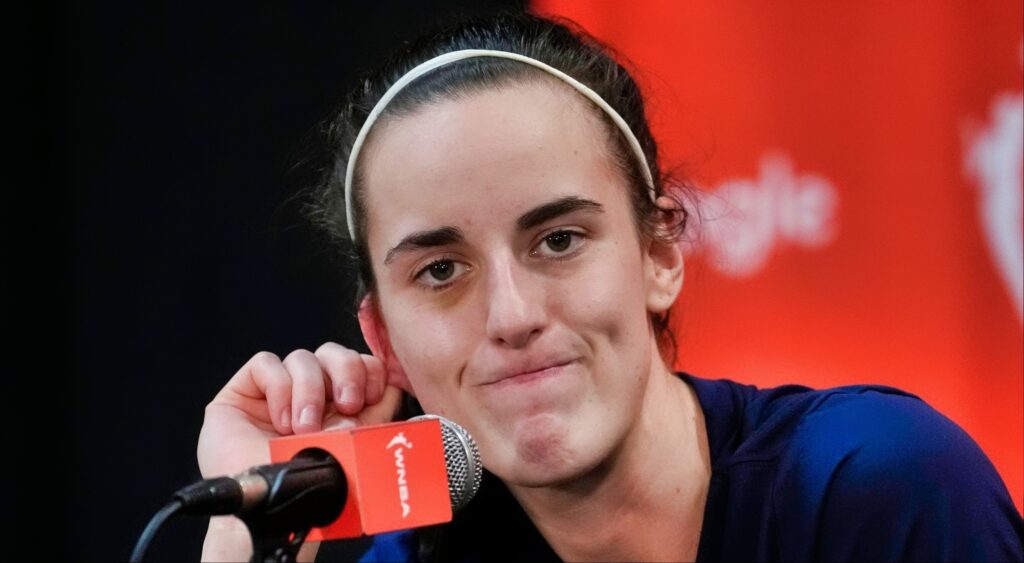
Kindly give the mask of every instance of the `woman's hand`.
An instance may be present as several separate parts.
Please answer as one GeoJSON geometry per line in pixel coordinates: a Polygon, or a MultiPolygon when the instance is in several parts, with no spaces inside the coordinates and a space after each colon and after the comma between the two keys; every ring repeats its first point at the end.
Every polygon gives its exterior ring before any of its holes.
{"type": "MultiPolygon", "coordinates": [[[[335,343],[326,343],[313,352],[297,349],[282,360],[270,352],[261,352],[252,357],[229,381],[207,406],[198,444],[198,462],[203,478],[235,474],[254,466],[270,463],[269,440],[281,436],[314,432],[321,430],[391,422],[398,408],[402,391],[388,384],[385,367],[378,358],[353,351],[335,343]]],[[[214,517],[211,521],[203,551],[203,560],[247,560],[251,553],[251,541],[245,525],[235,517],[214,517]]],[[[312,559],[316,545],[306,545],[300,554],[312,559]]]]}

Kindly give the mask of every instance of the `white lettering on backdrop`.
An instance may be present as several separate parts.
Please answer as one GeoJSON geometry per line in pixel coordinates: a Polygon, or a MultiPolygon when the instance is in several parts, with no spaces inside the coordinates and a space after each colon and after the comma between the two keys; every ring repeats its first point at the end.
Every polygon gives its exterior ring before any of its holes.
{"type": "Polygon", "coordinates": [[[702,249],[710,264],[725,275],[738,278],[751,276],[760,272],[774,251],[784,246],[794,246],[812,249],[824,247],[834,239],[837,231],[836,216],[838,193],[833,183],[821,175],[796,172],[792,162],[784,153],[770,153],[762,158],[757,178],[728,179],[709,192],[702,192],[699,203],[700,213],[695,225],[699,233],[687,246],[687,253],[702,249]]]}

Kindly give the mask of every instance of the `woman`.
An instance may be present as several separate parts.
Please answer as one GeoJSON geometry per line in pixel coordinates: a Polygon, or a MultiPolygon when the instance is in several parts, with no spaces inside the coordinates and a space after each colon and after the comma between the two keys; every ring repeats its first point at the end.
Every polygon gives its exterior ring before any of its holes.
{"type": "MultiPolygon", "coordinates": [[[[267,441],[275,436],[393,420],[405,391],[425,409],[463,424],[476,439],[490,477],[477,499],[444,530],[379,538],[369,557],[471,559],[501,556],[581,560],[810,559],[1021,559],[1021,520],[989,461],[960,429],[913,397],[892,389],[860,386],[819,392],[795,386],[766,390],[672,373],[667,315],[683,284],[683,262],[678,243],[688,211],[661,174],[640,91],[628,73],[580,31],[532,16],[500,16],[463,24],[415,43],[358,89],[332,127],[337,164],[321,192],[319,221],[354,247],[365,297],[359,318],[374,356],[362,355],[332,343],[284,357],[257,353],[208,405],[198,450],[203,476],[229,474],[267,461],[267,441]]],[[[244,559],[248,550],[247,534],[235,520],[214,519],[204,547],[204,559],[244,559]]]]}

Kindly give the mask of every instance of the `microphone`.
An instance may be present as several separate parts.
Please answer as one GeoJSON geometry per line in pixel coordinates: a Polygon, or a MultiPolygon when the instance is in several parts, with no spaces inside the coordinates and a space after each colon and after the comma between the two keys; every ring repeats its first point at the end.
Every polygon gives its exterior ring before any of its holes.
{"type": "Polygon", "coordinates": [[[247,523],[255,537],[258,530],[310,530],[306,539],[314,541],[355,537],[449,522],[453,513],[469,502],[480,486],[482,469],[477,446],[466,430],[450,420],[433,415],[424,415],[407,421],[283,437],[270,440],[272,464],[254,467],[238,475],[204,480],[179,490],[174,496],[181,504],[180,512],[207,515],[235,514],[247,523]]]}

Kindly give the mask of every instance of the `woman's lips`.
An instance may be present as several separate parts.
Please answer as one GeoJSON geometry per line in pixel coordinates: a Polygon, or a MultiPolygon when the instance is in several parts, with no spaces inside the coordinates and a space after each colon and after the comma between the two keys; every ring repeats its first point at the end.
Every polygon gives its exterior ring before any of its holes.
{"type": "Polygon", "coordinates": [[[545,367],[513,373],[509,375],[502,376],[489,383],[484,384],[490,386],[501,386],[520,385],[532,382],[541,379],[559,374],[564,371],[564,368],[572,363],[572,361],[565,361],[545,367]]]}

